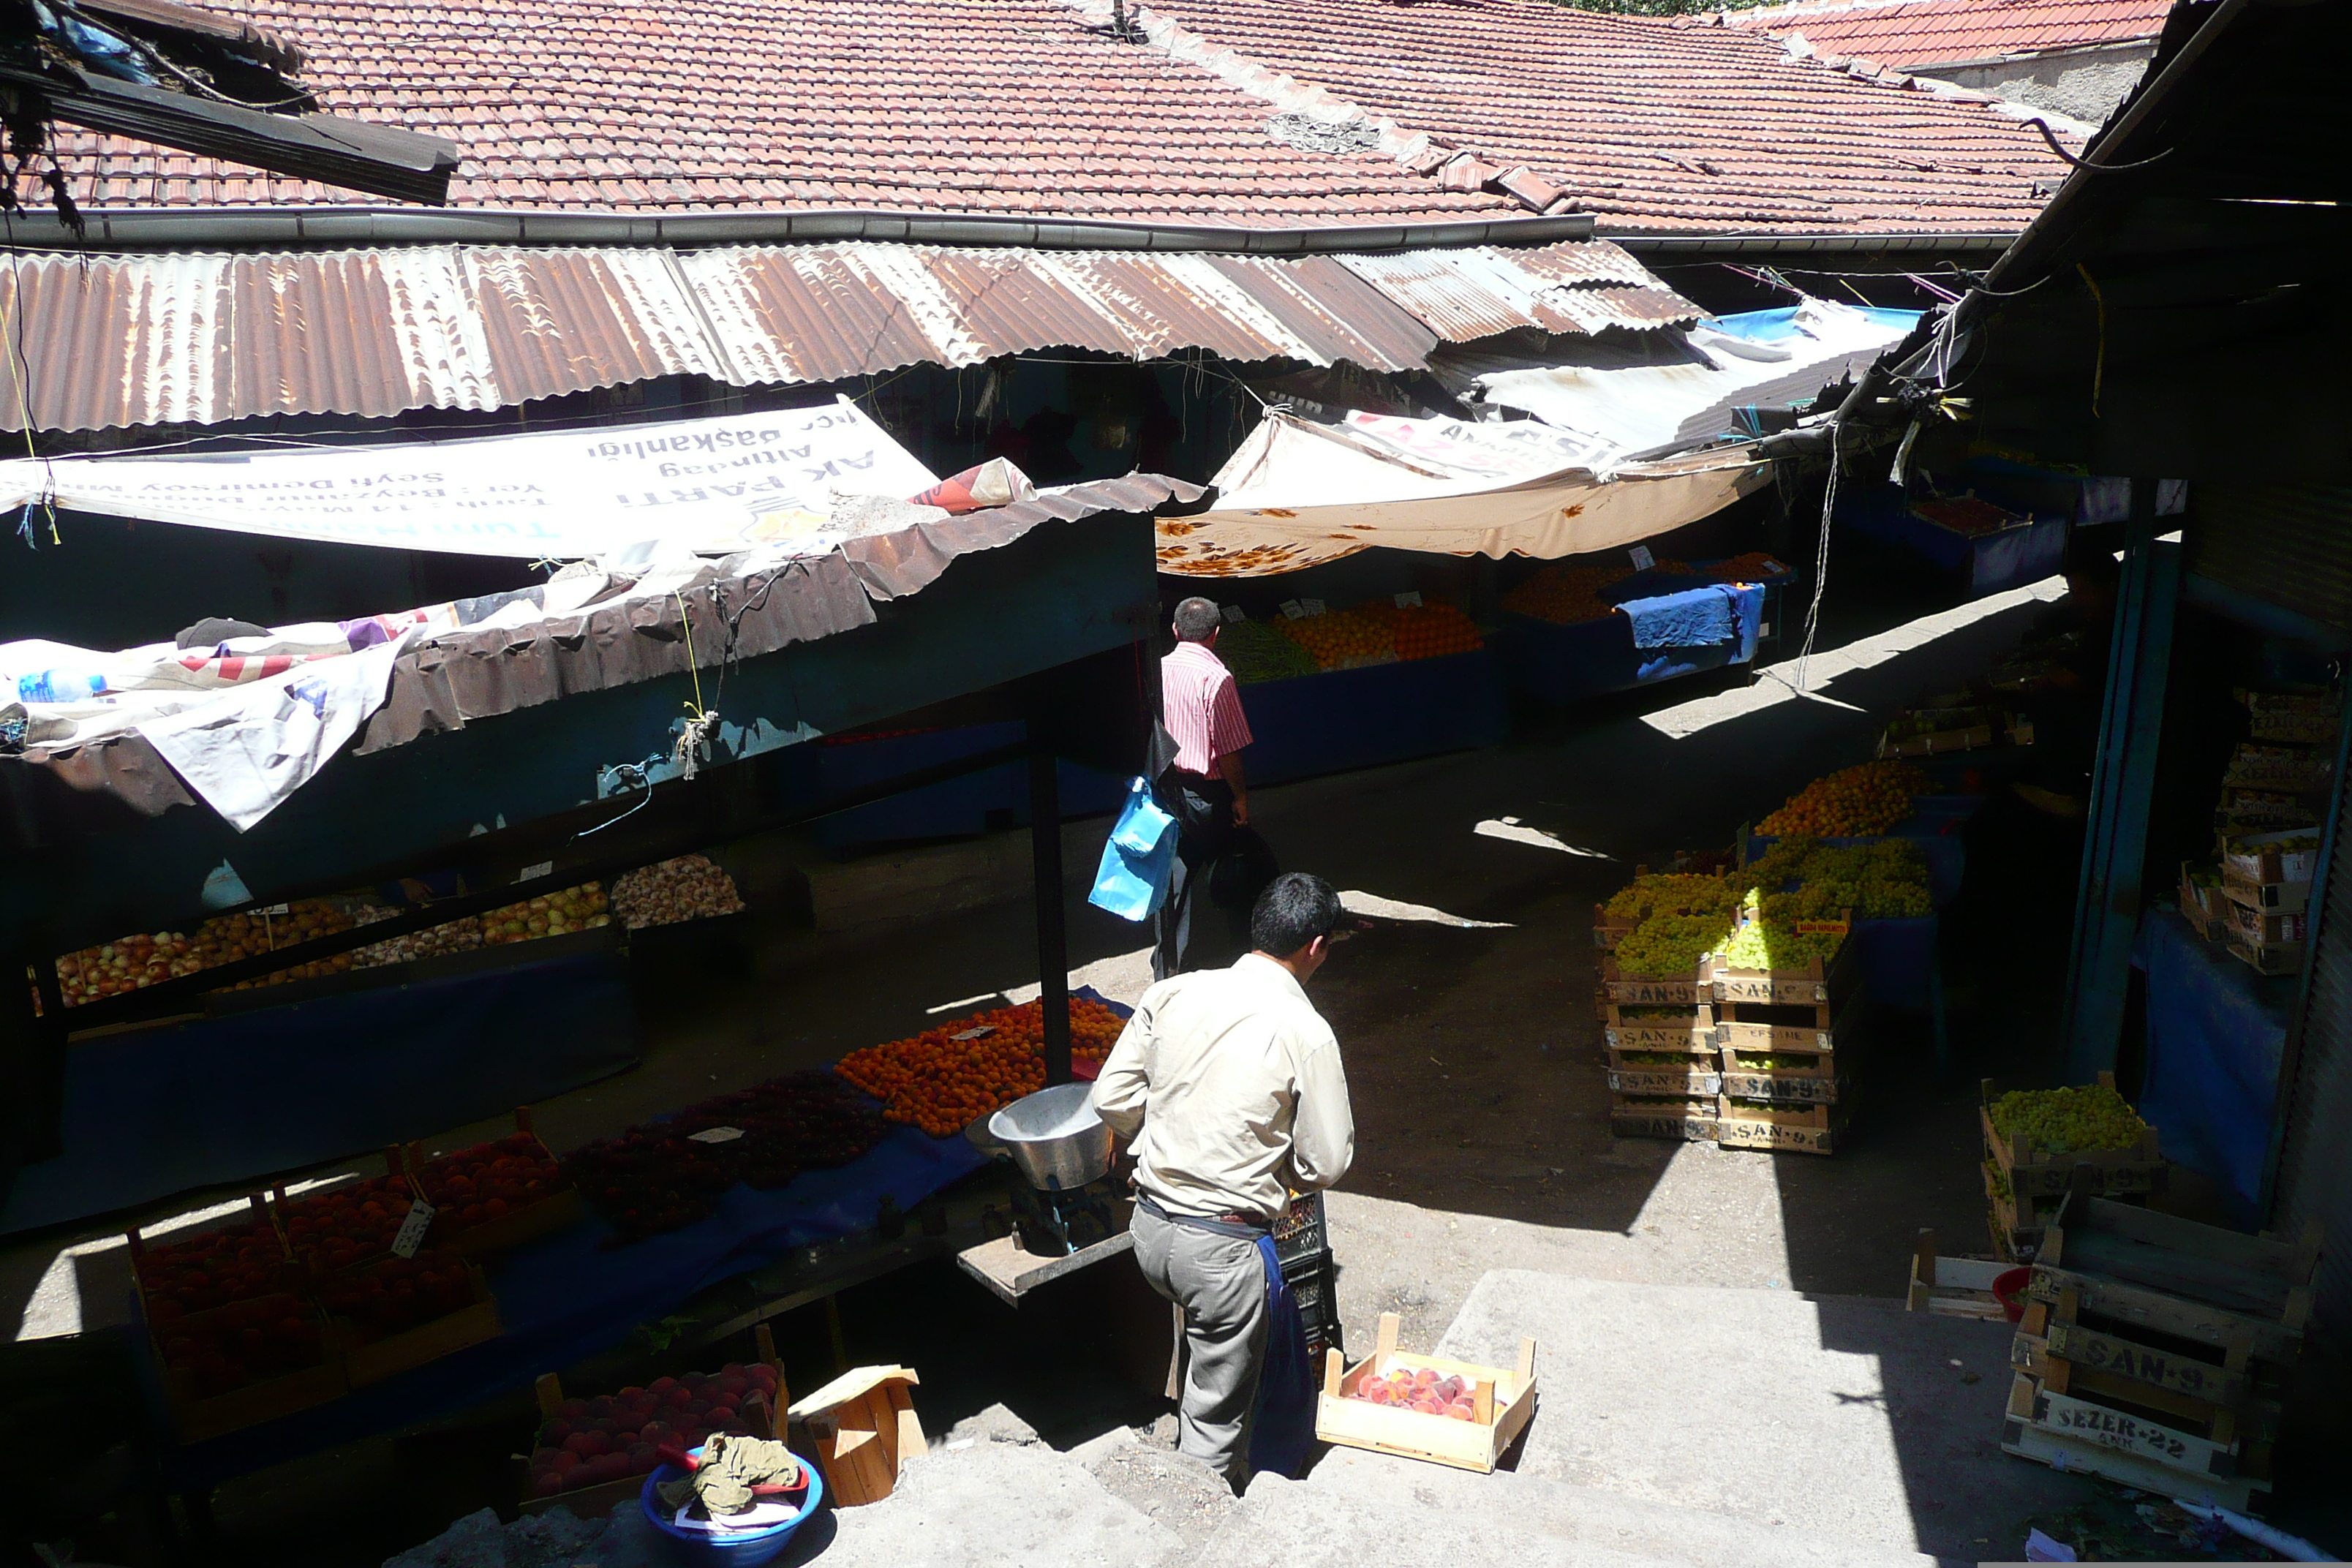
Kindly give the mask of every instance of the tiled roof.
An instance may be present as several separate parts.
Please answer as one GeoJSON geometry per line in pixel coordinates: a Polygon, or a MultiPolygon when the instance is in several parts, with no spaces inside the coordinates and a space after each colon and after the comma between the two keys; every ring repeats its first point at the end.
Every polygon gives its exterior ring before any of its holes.
{"type": "Polygon", "coordinates": [[[1152,0],[1150,12],[1214,51],[1223,48],[1499,167],[1523,163],[1601,220],[1601,232],[1902,233],[2015,232],[2040,209],[2035,183],[2054,184],[2066,171],[2032,130],[1953,89],[1795,57],[1771,37],[1696,18],[1657,19],[1583,12],[1534,0],[1152,0]]]}
{"type": "Polygon", "coordinates": [[[2171,0],[1832,0],[1828,3],[1780,5],[1730,12],[1726,18],[1736,28],[1760,30],[1780,37],[1800,35],[1821,52],[1864,58],[1907,69],[2102,43],[2154,38],[2162,29],[2171,0]]]}
{"type": "MultiPolygon", "coordinates": [[[[454,139],[466,153],[450,201],[458,207],[667,210],[866,208],[1275,226],[1438,221],[1526,216],[1525,205],[1496,194],[1450,189],[1376,151],[1331,154],[1274,140],[1265,102],[1164,53],[1109,37],[1057,0],[217,0],[215,9],[259,22],[299,42],[309,58],[302,78],[329,109],[454,139]]],[[[135,143],[79,134],[62,139],[77,199],[104,206],[351,203],[352,194],[135,143]]]]}

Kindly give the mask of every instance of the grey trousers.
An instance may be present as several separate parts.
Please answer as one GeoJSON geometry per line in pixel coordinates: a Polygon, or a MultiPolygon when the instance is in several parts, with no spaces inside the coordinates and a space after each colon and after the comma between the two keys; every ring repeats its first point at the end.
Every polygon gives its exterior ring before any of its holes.
{"type": "Polygon", "coordinates": [[[1138,1205],[1130,1225],[1135,1255],[1145,1278],[1157,1291],[1183,1310],[1187,1354],[1180,1412],[1180,1451],[1201,1459],[1223,1475],[1237,1493],[1249,1483],[1248,1441],[1268,1336],[1265,1279],[1260,1253],[1254,1243],[1160,1220],[1138,1205]]]}

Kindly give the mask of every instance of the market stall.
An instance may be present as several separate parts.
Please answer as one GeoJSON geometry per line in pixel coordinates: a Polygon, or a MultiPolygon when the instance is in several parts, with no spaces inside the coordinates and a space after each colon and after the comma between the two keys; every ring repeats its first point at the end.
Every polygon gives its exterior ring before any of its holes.
{"type": "Polygon", "coordinates": [[[1795,575],[1789,566],[1760,552],[1727,559],[1690,563],[1653,559],[1643,565],[1626,558],[1592,564],[1549,564],[1503,595],[1504,620],[1496,634],[1513,689],[1555,706],[1729,666],[1749,664],[1780,620],[1780,591],[1795,575]]]}
{"type": "Polygon", "coordinates": [[[1908,551],[1948,576],[1967,597],[1979,597],[2034,582],[2058,572],[2063,565],[2070,523],[2066,513],[2006,507],[1972,489],[1956,495],[1909,491],[1895,484],[1841,486],[1835,517],[1842,527],[1908,551]]]}

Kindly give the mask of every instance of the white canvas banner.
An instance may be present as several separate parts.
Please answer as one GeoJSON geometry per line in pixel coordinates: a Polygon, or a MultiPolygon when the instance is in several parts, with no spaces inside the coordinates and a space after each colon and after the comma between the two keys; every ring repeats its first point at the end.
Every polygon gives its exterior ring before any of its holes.
{"type": "Polygon", "coordinates": [[[249,829],[319,772],[384,700],[394,663],[415,635],[411,632],[344,657],[320,660],[174,713],[146,719],[136,727],[195,793],[242,832],[249,829]]]}
{"type": "Polygon", "coordinates": [[[656,541],[714,555],[761,545],[798,545],[818,553],[838,542],[829,528],[835,496],[908,498],[937,483],[936,476],[846,398],[835,404],[745,416],[451,441],[224,454],[118,455],[0,461],[0,510],[47,499],[64,510],[310,541],[527,559],[586,557],[656,541]]]}

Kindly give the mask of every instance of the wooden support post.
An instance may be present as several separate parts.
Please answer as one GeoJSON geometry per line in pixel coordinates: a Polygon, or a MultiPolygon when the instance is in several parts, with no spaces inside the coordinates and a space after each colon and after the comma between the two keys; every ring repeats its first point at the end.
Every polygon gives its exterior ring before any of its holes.
{"type": "Polygon", "coordinates": [[[1072,1082],[1066,925],[1063,886],[1061,823],[1057,761],[1050,746],[1040,740],[1030,754],[1030,808],[1038,959],[1040,972],[1043,1048],[1048,1086],[1072,1082]]]}

